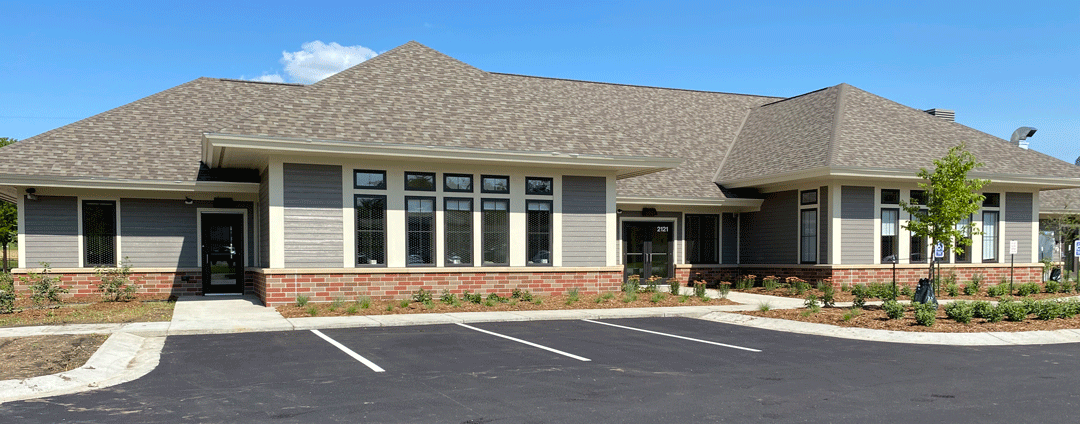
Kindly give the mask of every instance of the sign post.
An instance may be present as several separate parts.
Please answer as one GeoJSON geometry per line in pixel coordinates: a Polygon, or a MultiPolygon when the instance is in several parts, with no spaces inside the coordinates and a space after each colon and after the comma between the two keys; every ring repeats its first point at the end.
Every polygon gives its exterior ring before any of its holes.
{"type": "MultiPolygon", "coordinates": [[[[933,268],[936,274],[940,272],[939,266],[940,259],[944,258],[945,252],[945,247],[944,243],[939,241],[935,243],[934,250],[934,259],[933,257],[934,264],[933,268]]],[[[938,275],[933,275],[932,274],[931,284],[932,282],[932,287],[937,288],[938,282],[938,275]]],[[[935,293],[936,296],[936,290],[935,293]]]]}
{"type": "Polygon", "coordinates": [[[1074,266],[1073,273],[1080,276],[1080,270],[1078,266],[1080,263],[1080,240],[1076,240],[1074,243],[1074,266]]]}
{"type": "Polygon", "coordinates": [[[1014,257],[1018,250],[1018,240],[1010,240],[1009,244],[1010,258],[1010,295],[1012,295],[1013,290],[1014,268],[1014,257]]]}

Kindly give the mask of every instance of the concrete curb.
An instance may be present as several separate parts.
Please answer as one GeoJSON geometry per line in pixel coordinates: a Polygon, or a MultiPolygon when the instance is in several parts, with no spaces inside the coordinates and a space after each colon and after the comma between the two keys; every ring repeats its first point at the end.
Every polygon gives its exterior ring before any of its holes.
{"type": "Polygon", "coordinates": [[[0,381],[0,403],[82,392],[111,386],[134,380],[147,374],[158,365],[165,337],[143,337],[128,333],[113,333],[99,348],[82,367],[69,371],[50,375],[21,379],[0,381]]]}
{"type": "Polygon", "coordinates": [[[826,324],[812,323],[721,312],[714,312],[699,318],[704,320],[755,328],[794,333],[868,341],[909,344],[918,344],[964,346],[1036,345],[1049,344],[1080,343],[1080,330],[1067,329],[1048,331],[963,333],[912,332],[870,329],[851,327],[843,327],[826,324]]]}

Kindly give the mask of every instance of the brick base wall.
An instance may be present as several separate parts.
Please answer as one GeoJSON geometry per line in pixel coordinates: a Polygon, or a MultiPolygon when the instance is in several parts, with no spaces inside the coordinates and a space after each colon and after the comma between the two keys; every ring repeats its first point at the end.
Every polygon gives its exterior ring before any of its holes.
{"type": "Polygon", "coordinates": [[[298,294],[308,296],[311,302],[330,302],[337,298],[353,300],[360,296],[367,296],[380,300],[407,299],[420,288],[431,291],[438,297],[445,289],[457,295],[467,291],[485,294],[492,293],[507,296],[516,288],[543,295],[561,294],[572,288],[576,288],[583,294],[620,290],[622,279],[622,271],[583,271],[578,272],[478,272],[422,273],[307,274],[259,273],[255,278],[256,294],[260,296],[267,306],[277,306],[294,303],[298,294]]]}
{"type": "MultiPolygon", "coordinates": [[[[142,272],[133,271],[131,280],[139,285],[138,294],[174,296],[202,295],[202,273],[186,271],[162,272],[142,272]]],[[[49,275],[60,278],[60,285],[70,291],[63,297],[68,298],[96,297],[101,295],[98,286],[101,282],[100,278],[92,272],[54,272],[49,275]]],[[[28,296],[30,292],[30,285],[22,281],[28,274],[21,272],[12,274],[15,281],[15,291],[21,296],[28,296]]],[[[256,273],[248,271],[245,278],[245,294],[255,293],[255,285],[256,273]]]]}
{"type": "MultiPolygon", "coordinates": [[[[693,281],[704,280],[711,284],[722,281],[734,282],[744,275],[756,275],[759,282],[762,277],[773,275],[783,279],[792,275],[813,283],[828,278],[838,287],[842,284],[860,284],[892,281],[892,267],[888,265],[852,268],[821,266],[798,267],[741,265],[736,267],[677,267],[675,276],[684,286],[693,281]]],[[[982,275],[984,283],[997,284],[1001,279],[1010,277],[1010,269],[1008,265],[987,264],[982,266],[959,266],[941,265],[939,274],[943,277],[955,274],[959,282],[969,281],[975,273],[982,275]]],[[[915,286],[920,278],[927,278],[929,269],[927,265],[901,265],[896,268],[896,277],[898,284],[915,286]]],[[[1042,266],[1015,266],[1013,280],[1018,283],[1041,282],[1043,274],[1042,266]]]]}

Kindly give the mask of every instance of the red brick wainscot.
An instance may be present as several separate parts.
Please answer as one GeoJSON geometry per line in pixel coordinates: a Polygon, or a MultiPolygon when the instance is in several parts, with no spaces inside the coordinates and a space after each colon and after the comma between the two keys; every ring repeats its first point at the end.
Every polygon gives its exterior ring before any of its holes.
{"type": "MultiPolygon", "coordinates": [[[[174,296],[202,295],[202,270],[197,268],[173,270],[169,269],[133,268],[131,281],[139,286],[138,294],[174,296]]],[[[102,293],[97,289],[101,281],[93,268],[60,268],[51,270],[49,276],[60,278],[60,285],[70,291],[63,298],[86,298],[99,297],[102,293]]],[[[12,273],[16,292],[21,296],[30,296],[30,283],[26,280],[29,272],[41,273],[41,269],[14,269],[12,273]]],[[[245,281],[245,294],[254,293],[255,273],[247,271],[245,281]]]]}
{"type": "MultiPolygon", "coordinates": [[[[962,285],[976,274],[982,275],[982,284],[999,284],[1003,278],[1007,281],[1012,274],[1015,283],[1043,282],[1043,269],[1041,264],[1028,264],[1016,265],[1011,272],[1009,264],[940,264],[939,274],[943,279],[955,274],[958,283],[962,285]]],[[[843,283],[850,284],[863,284],[877,282],[892,282],[892,265],[857,266],[845,267],[837,264],[833,269],[833,283],[838,286],[843,283]]],[[[927,278],[929,274],[929,264],[904,264],[896,266],[896,279],[898,284],[914,287],[920,278],[927,278]]]]}
{"type": "Polygon", "coordinates": [[[267,306],[279,306],[296,302],[297,295],[307,296],[310,302],[329,302],[341,298],[351,301],[365,295],[377,300],[408,299],[421,288],[432,292],[436,298],[446,291],[459,295],[465,291],[484,294],[495,293],[507,297],[515,289],[527,290],[535,294],[547,295],[562,294],[573,287],[583,295],[620,290],[623,273],[622,267],[600,267],[595,268],[559,268],[537,269],[532,268],[466,269],[441,268],[325,269],[256,269],[254,280],[255,292],[267,306]]]}

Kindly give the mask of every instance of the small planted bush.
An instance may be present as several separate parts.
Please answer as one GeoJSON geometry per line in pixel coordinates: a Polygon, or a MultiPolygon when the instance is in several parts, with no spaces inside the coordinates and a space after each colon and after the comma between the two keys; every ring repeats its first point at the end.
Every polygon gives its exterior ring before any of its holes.
{"type": "Polygon", "coordinates": [[[448,289],[444,289],[440,298],[441,302],[448,305],[451,305],[455,303],[456,297],[448,289]]]}
{"type": "Polygon", "coordinates": [[[345,302],[345,298],[342,296],[336,296],[332,301],[330,307],[329,307],[331,311],[335,311],[343,306],[345,302]]]}
{"type": "Polygon", "coordinates": [[[758,308],[759,311],[764,312],[771,310],[771,304],[767,302],[761,302],[763,303],[759,303],[758,308]]]}
{"type": "Polygon", "coordinates": [[[1022,303],[1009,300],[1004,300],[999,303],[997,309],[999,309],[1006,320],[1016,322],[1023,321],[1027,315],[1027,308],[1022,303]]]}
{"type": "Polygon", "coordinates": [[[703,280],[699,280],[694,283],[694,292],[695,296],[701,299],[707,299],[706,293],[706,289],[707,283],[703,280]]]}
{"type": "Polygon", "coordinates": [[[1041,320],[1050,320],[1062,317],[1065,308],[1063,302],[1053,301],[1039,301],[1035,306],[1035,315],[1041,320]]]}
{"type": "Polygon", "coordinates": [[[361,296],[357,301],[358,304],[361,309],[367,309],[371,307],[372,303],[372,299],[368,296],[361,296]]]}
{"type": "Polygon", "coordinates": [[[433,295],[431,291],[428,291],[420,287],[412,296],[412,301],[419,303],[428,303],[432,301],[433,295]]]}
{"type": "MultiPolygon", "coordinates": [[[[16,299],[16,295],[14,291],[13,283],[8,283],[7,281],[0,283],[0,314],[13,313],[16,299]]],[[[10,280],[10,274],[4,273],[6,275],[7,275],[10,280]]]]}
{"type": "Polygon", "coordinates": [[[534,297],[530,291],[526,290],[518,289],[514,289],[511,294],[511,298],[523,302],[531,302],[534,297]]]}
{"type": "Polygon", "coordinates": [[[625,293],[638,291],[640,286],[640,276],[635,274],[636,275],[630,275],[623,284],[621,289],[625,293]]]}
{"type": "Polygon", "coordinates": [[[566,304],[569,305],[575,303],[579,300],[579,291],[576,287],[568,290],[566,294],[567,295],[566,304]]]}
{"type": "Polygon", "coordinates": [[[898,302],[894,300],[887,300],[883,303],[882,307],[886,314],[889,319],[899,319],[903,317],[905,309],[903,305],[898,302]]]}
{"type": "Polygon", "coordinates": [[[988,322],[994,323],[999,322],[1003,320],[1005,316],[1005,311],[999,306],[991,306],[985,313],[983,317],[988,322]]]}
{"type": "Polygon", "coordinates": [[[960,287],[956,282],[952,282],[947,284],[945,289],[948,296],[953,297],[958,296],[960,292],[960,287]]]}
{"type": "Polygon", "coordinates": [[[674,278],[672,278],[667,281],[669,287],[669,293],[674,294],[676,295],[680,293],[680,285],[678,280],[674,278]]]}
{"type": "Polygon", "coordinates": [[[406,308],[409,306],[410,302],[408,299],[403,299],[399,302],[398,306],[401,308],[406,308]]]}
{"type": "Polygon", "coordinates": [[[138,284],[132,280],[131,275],[132,273],[130,263],[126,256],[117,267],[99,268],[95,269],[95,274],[101,281],[97,286],[105,301],[109,302],[128,301],[134,299],[138,290],[138,284]]]}
{"type": "Polygon", "coordinates": [[[861,314],[861,309],[855,308],[849,308],[842,316],[843,321],[849,321],[853,319],[861,314]]]}
{"type": "Polygon", "coordinates": [[[914,303],[914,309],[915,319],[917,324],[929,327],[933,326],[936,320],[937,313],[932,304],[914,303]]]}
{"type": "Polygon", "coordinates": [[[1028,296],[1039,293],[1041,291],[1038,283],[1027,283],[1025,284],[1021,284],[1016,286],[1016,291],[1018,296],[1028,296]]]}
{"type": "Polygon", "coordinates": [[[635,301],[638,299],[638,295],[635,291],[631,293],[624,293],[622,298],[622,302],[625,303],[630,303],[635,301]]]}
{"type": "Polygon", "coordinates": [[[745,290],[749,289],[753,287],[756,281],[757,276],[752,274],[750,274],[741,276],[735,284],[735,289],[740,290],[745,290]]]}
{"type": "Polygon", "coordinates": [[[987,296],[992,297],[1000,297],[1006,295],[1007,291],[1008,291],[1008,287],[1007,283],[1003,285],[999,284],[1000,285],[990,285],[986,287],[987,296]]]}
{"type": "Polygon", "coordinates": [[[820,311],[821,306],[818,302],[818,298],[815,294],[811,293],[806,296],[804,300],[804,304],[807,308],[809,312],[815,313],[820,311]]]}
{"type": "Polygon", "coordinates": [[[666,296],[665,294],[657,292],[658,293],[653,293],[653,294],[649,300],[653,303],[657,303],[663,300],[666,296]]]}
{"type": "Polygon", "coordinates": [[[821,300],[824,307],[831,308],[835,306],[835,290],[831,284],[825,285],[820,289],[822,292],[821,300]]]}
{"type": "Polygon", "coordinates": [[[471,293],[467,290],[461,294],[461,303],[470,303],[479,304],[483,302],[483,298],[481,294],[477,293],[471,293]]]}
{"type": "Polygon", "coordinates": [[[907,298],[911,298],[914,296],[914,292],[912,287],[908,286],[904,286],[899,289],[901,295],[907,297],[907,298]]]}
{"type": "Polygon", "coordinates": [[[300,295],[298,294],[295,299],[297,307],[302,307],[306,306],[309,301],[309,296],[304,295],[300,295]]]}
{"type": "Polygon", "coordinates": [[[856,284],[851,287],[851,292],[854,297],[853,304],[854,307],[861,308],[865,306],[866,299],[870,297],[870,293],[869,288],[865,285],[860,284],[856,284]]]}
{"type": "Polygon", "coordinates": [[[731,284],[727,282],[720,282],[717,286],[718,291],[720,299],[726,299],[729,294],[731,290],[731,284]]]}
{"type": "Polygon", "coordinates": [[[505,303],[509,300],[508,299],[500,296],[496,293],[490,293],[487,297],[487,301],[494,303],[505,303]]]}
{"type": "Polygon", "coordinates": [[[1058,282],[1053,280],[1049,280],[1044,283],[1045,287],[1044,288],[1046,293],[1058,293],[1061,288],[1061,284],[1058,282]]]}
{"type": "Polygon", "coordinates": [[[786,283],[789,288],[790,292],[794,295],[801,296],[809,290],[810,286],[808,282],[798,277],[793,276],[786,278],[786,283]]]}
{"type": "Polygon", "coordinates": [[[972,303],[972,309],[973,317],[978,318],[987,318],[990,314],[994,307],[990,302],[984,301],[976,301],[972,303]]]}
{"type": "Polygon", "coordinates": [[[43,262],[41,264],[43,269],[41,273],[28,272],[26,277],[21,277],[23,283],[30,286],[31,294],[31,298],[35,304],[40,305],[61,302],[60,295],[68,293],[69,289],[60,286],[60,279],[50,275],[51,268],[49,263],[43,262]]]}
{"type": "Polygon", "coordinates": [[[768,291],[777,290],[780,286],[780,281],[779,277],[773,276],[767,276],[763,278],[763,288],[768,291]]]}
{"type": "Polygon", "coordinates": [[[964,301],[956,301],[947,304],[944,306],[944,310],[947,316],[955,321],[966,324],[970,322],[974,314],[974,309],[972,304],[964,301]]]}

